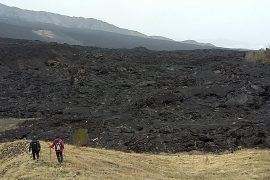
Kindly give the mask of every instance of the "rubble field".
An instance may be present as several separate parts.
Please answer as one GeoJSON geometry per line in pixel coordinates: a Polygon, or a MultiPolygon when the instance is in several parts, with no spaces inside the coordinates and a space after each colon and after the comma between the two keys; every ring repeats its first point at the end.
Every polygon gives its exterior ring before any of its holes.
{"type": "Polygon", "coordinates": [[[244,61],[245,52],[219,49],[184,51],[151,51],[141,47],[133,49],[104,49],[92,47],[72,46],[66,44],[48,43],[35,41],[0,39],[0,119],[9,118],[39,118],[22,122],[17,128],[0,132],[0,142],[26,138],[31,138],[36,135],[43,140],[51,140],[57,135],[61,136],[66,142],[71,142],[74,130],[78,128],[87,128],[89,133],[89,146],[106,148],[124,151],[145,152],[168,152],[172,153],[195,150],[216,152],[254,147],[270,148],[270,64],[258,64],[244,61]]]}

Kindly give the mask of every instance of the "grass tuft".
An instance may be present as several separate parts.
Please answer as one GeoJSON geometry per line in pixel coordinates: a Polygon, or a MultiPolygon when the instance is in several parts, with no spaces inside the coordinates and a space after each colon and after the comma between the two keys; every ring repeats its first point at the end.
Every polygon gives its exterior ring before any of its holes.
{"type": "Polygon", "coordinates": [[[261,49],[257,51],[251,51],[247,52],[245,58],[247,61],[261,63],[270,63],[270,49],[268,48],[264,49],[261,49]]]}
{"type": "Polygon", "coordinates": [[[78,128],[80,129],[76,129],[74,132],[73,137],[73,145],[80,146],[87,146],[89,141],[88,129],[82,128],[78,128]]]}

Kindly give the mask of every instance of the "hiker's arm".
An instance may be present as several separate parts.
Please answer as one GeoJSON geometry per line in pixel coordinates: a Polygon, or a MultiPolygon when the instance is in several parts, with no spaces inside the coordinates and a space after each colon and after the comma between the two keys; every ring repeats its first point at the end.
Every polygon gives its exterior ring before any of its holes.
{"type": "Polygon", "coordinates": [[[61,143],[62,149],[64,149],[64,142],[62,140],[61,143]]]}
{"type": "Polygon", "coordinates": [[[29,152],[31,152],[32,147],[32,143],[31,141],[29,148],[29,152]]]}
{"type": "Polygon", "coordinates": [[[38,151],[42,150],[41,149],[40,142],[38,140],[37,144],[38,142],[37,146],[38,144],[38,151]]]}
{"type": "Polygon", "coordinates": [[[51,145],[48,147],[53,148],[55,144],[55,141],[53,141],[51,145]]]}

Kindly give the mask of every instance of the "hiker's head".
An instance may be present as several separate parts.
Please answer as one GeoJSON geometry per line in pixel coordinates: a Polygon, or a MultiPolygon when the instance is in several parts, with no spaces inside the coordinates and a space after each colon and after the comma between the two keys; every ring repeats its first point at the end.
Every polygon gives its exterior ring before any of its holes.
{"type": "Polygon", "coordinates": [[[37,137],[35,136],[33,136],[33,140],[37,140],[37,137]]]}
{"type": "Polygon", "coordinates": [[[61,136],[56,136],[56,139],[59,139],[60,137],[61,136]]]}

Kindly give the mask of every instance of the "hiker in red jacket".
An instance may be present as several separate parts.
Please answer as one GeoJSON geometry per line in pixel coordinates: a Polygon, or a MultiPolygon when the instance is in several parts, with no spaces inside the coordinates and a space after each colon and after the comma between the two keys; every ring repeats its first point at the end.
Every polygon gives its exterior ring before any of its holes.
{"type": "Polygon", "coordinates": [[[64,145],[64,141],[61,139],[60,138],[58,135],[56,138],[49,147],[51,148],[55,147],[55,150],[57,158],[59,163],[63,163],[63,155],[64,145]]]}

